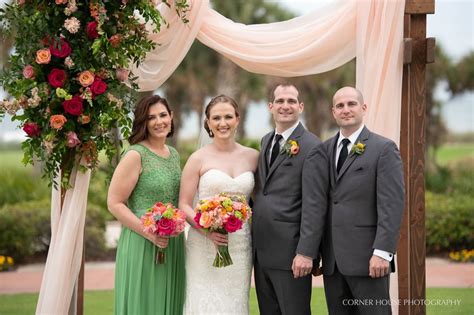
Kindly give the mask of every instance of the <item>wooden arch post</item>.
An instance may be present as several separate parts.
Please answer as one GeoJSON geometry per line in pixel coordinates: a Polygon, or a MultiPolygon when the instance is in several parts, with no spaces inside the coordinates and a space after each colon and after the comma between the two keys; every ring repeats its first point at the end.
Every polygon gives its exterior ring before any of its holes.
{"type": "Polygon", "coordinates": [[[426,285],[425,262],[426,255],[425,216],[425,182],[424,178],[425,164],[425,132],[426,110],[426,64],[434,61],[434,38],[426,38],[426,15],[434,13],[435,5],[435,0],[406,0],[404,22],[404,67],[403,71],[400,149],[404,166],[405,190],[405,210],[401,230],[401,234],[397,258],[398,266],[399,314],[407,315],[418,314],[426,314],[425,300],[426,296],[426,285]]]}

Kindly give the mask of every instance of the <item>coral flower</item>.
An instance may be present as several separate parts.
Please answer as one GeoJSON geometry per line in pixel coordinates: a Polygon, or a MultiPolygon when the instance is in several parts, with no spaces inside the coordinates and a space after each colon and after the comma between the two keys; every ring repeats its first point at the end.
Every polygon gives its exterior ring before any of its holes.
{"type": "Polygon", "coordinates": [[[36,52],[36,62],[39,64],[47,64],[50,62],[51,58],[51,53],[49,48],[43,48],[45,49],[41,49],[36,52]]]}
{"type": "Polygon", "coordinates": [[[94,74],[90,71],[87,70],[80,73],[78,78],[80,83],[83,87],[87,87],[91,85],[94,81],[94,74]]]}
{"type": "Polygon", "coordinates": [[[50,124],[51,128],[58,130],[60,130],[64,125],[67,121],[66,117],[62,115],[52,115],[50,118],[50,124]]]}

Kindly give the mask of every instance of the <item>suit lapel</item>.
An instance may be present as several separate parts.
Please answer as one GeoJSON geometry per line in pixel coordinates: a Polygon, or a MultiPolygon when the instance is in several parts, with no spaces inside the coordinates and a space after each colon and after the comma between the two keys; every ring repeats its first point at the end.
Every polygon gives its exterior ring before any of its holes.
{"type": "MultiPolygon", "coordinates": [[[[278,167],[283,161],[289,158],[289,156],[288,155],[284,153],[280,153],[270,168],[267,174],[266,180],[267,182],[269,178],[278,167]]],[[[299,123],[297,127],[290,136],[286,142],[291,141],[289,140],[294,140],[298,142],[298,140],[304,132],[305,130],[301,123],[299,123]]]]}
{"type": "Polygon", "coordinates": [[[268,169],[268,149],[270,145],[274,135],[274,132],[268,134],[264,137],[262,142],[263,146],[261,149],[260,160],[261,170],[262,174],[261,178],[264,179],[267,177],[268,169]]]}
{"type": "MultiPolygon", "coordinates": [[[[350,154],[344,163],[340,171],[337,176],[336,181],[337,182],[351,165],[359,156],[359,154],[356,154],[352,149],[350,154]]],[[[353,145],[353,146],[359,142],[364,143],[368,140],[369,134],[369,130],[365,127],[364,127],[359,136],[353,145]]]]}
{"type": "Polygon", "coordinates": [[[338,132],[330,141],[329,145],[329,149],[330,167],[330,176],[331,186],[334,187],[336,178],[336,169],[335,158],[337,141],[339,136],[338,132]]]}

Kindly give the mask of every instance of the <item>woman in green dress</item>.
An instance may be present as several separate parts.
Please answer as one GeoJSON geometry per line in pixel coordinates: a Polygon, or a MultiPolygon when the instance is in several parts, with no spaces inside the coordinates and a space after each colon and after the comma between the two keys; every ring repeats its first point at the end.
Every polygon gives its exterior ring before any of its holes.
{"type": "Polygon", "coordinates": [[[165,144],[167,138],[173,134],[172,112],[165,98],[155,95],[141,99],[136,108],[132,131],[129,141],[131,145],[122,158],[115,171],[109,188],[108,199],[108,207],[112,214],[122,223],[123,227],[118,243],[115,274],[115,314],[143,315],[152,314],[181,314],[184,302],[185,272],[184,267],[184,235],[168,238],[144,232],[140,219],[147,209],[157,202],[171,203],[177,207],[181,173],[178,154],[175,149],[165,144]],[[155,264],[155,257],[158,247],[166,248],[166,262],[162,264],[155,264]]]}

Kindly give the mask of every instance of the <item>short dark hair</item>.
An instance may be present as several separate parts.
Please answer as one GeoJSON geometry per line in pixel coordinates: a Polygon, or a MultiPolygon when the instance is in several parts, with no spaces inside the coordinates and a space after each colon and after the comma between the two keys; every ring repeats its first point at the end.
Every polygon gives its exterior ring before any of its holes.
{"type": "Polygon", "coordinates": [[[206,119],[204,122],[204,127],[206,131],[211,138],[215,136],[212,134],[207,122],[210,118],[210,111],[212,107],[219,103],[227,103],[234,107],[236,117],[239,117],[238,106],[236,101],[232,98],[226,95],[222,94],[218,95],[211,99],[211,100],[208,104],[205,109],[205,113],[206,119]]]}
{"type": "Polygon", "coordinates": [[[298,93],[298,98],[299,96],[299,91],[297,87],[292,83],[288,81],[280,81],[276,83],[273,88],[270,92],[269,94],[269,98],[268,98],[270,102],[274,102],[273,101],[275,98],[275,92],[278,87],[294,87],[298,93]]]}
{"type": "MultiPolygon", "coordinates": [[[[131,134],[128,140],[131,145],[136,144],[143,140],[147,139],[148,135],[147,124],[149,108],[154,105],[159,104],[164,105],[168,113],[171,115],[172,112],[168,103],[166,99],[158,95],[153,95],[142,98],[138,103],[134,111],[134,117],[131,134]]],[[[174,123],[172,119],[171,124],[171,129],[167,136],[167,137],[171,137],[174,133],[174,123]]]]}

